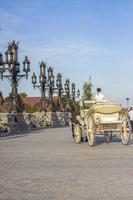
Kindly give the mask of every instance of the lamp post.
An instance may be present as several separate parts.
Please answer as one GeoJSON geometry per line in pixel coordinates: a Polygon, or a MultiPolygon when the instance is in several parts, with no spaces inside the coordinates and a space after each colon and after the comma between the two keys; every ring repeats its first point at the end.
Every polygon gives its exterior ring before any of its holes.
{"type": "Polygon", "coordinates": [[[129,102],[130,98],[127,97],[126,99],[127,103],[127,107],[129,107],[129,102]]]}
{"type": "Polygon", "coordinates": [[[59,73],[57,74],[56,85],[58,92],[59,104],[60,102],[63,88],[62,85],[62,75],[59,73]]]}
{"type": "Polygon", "coordinates": [[[30,71],[30,61],[29,61],[27,56],[26,56],[24,61],[23,62],[23,70],[24,74],[20,74],[20,63],[18,61],[18,43],[15,43],[15,41],[11,42],[13,43],[9,43],[6,53],[5,52],[6,57],[6,61],[4,63],[2,54],[0,54],[0,77],[2,81],[4,79],[2,78],[7,78],[9,81],[12,88],[11,96],[12,98],[12,102],[11,111],[14,112],[18,112],[19,110],[18,99],[18,95],[17,88],[19,83],[21,79],[25,77],[27,80],[28,78],[28,74],[30,71]],[[8,73],[8,74],[6,73],[7,71],[8,73]]]}
{"type": "Polygon", "coordinates": [[[60,112],[62,109],[61,99],[63,91],[62,81],[62,77],[61,73],[58,73],[57,75],[56,84],[56,88],[53,89],[57,90],[58,95],[58,99],[59,107],[57,106],[60,112]]]}
{"type": "Polygon", "coordinates": [[[77,92],[77,96],[79,100],[80,94],[80,90],[78,88],[77,92]]]}
{"type": "Polygon", "coordinates": [[[48,80],[47,84],[48,88],[49,102],[51,103],[53,99],[54,85],[54,81],[53,68],[49,67],[48,70],[48,80]]]}
{"type": "Polygon", "coordinates": [[[64,86],[67,98],[67,99],[69,103],[70,93],[70,83],[69,79],[66,79],[64,86]]]}
{"type": "Polygon", "coordinates": [[[72,83],[71,88],[72,96],[72,100],[75,101],[75,83],[72,83]]]}
{"type": "Polygon", "coordinates": [[[40,68],[39,83],[40,83],[38,86],[37,81],[37,75],[36,77],[35,73],[33,73],[32,78],[32,82],[34,89],[36,88],[40,88],[41,92],[41,111],[45,109],[46,97],[45,95],[46,91],[46,82],[47,84],[46,77],[46,63],[44,63],[43,60],[40,64],[40,68]]]}

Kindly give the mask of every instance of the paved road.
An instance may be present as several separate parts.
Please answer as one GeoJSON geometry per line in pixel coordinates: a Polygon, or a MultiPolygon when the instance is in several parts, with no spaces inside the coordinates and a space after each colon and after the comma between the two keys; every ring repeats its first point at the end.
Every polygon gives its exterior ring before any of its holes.
{"type": "Polygon", "coordinates": [[[80,144],[76,144],[71,137],[71,132],[69,128],[57,128],[53,129],[47,129],[38,131],[31,134],[0,138],[0,200],[113,200],[124,200],[133,199],[133,144],[126,146],[122,145],[119,140],[114,139],[112,143],[108,144],[104,143],[103,138],[98,138],[98,144],[94,147],[89,147],[87,143],[80,144]]]}

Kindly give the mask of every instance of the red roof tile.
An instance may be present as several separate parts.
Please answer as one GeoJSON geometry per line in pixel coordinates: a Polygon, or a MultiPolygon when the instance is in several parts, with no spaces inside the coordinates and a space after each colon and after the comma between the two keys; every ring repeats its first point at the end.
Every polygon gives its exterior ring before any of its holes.
{"type": "Polygon", "coordinates": [[[34,105],[39,103],[41,99],[41,97],[25,97],[24,99],[23,97],[23,102],[26,104],[34,105]]]}
{"type": "MultiPolygon", "coordinates": [[[[41,97],[24,97],[23,100],[24,103],[27,104],[34,105],[40,103],[41,99],[41,97]]],[[[54,96],[53,99],[56,100],[59,98],[56,96],[54,96]]],[[[47,98],[47,97],[46,96],[46,98],[47,98]]]]}

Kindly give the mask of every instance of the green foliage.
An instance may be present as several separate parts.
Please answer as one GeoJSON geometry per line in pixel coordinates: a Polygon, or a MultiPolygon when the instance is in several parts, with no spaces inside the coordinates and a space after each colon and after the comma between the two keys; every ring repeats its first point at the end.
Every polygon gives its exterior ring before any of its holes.
{"type": "Polygon", "coordinates": [[[83,90],[83,94],[84,100],[91,100],[93,95],[92,94],[92,89],[93,85],[90,83],[86,83],[88,82],[84,83],[83,90]]]}
{"type": "Polygon", "coordinates": [[[79,102],[74,102],[76,110],[79,111],[80,109],[80,107],[79,102]]]}
{"type": "Polygon", "coordinates": [[[62,110],[64,110],[67,103],[67,99],[66,96],[62,96],[60,100],[60,102],[62,110]]]}
{"type": "Polygon", "coordinates": [[[40,106],[36,105],[25,104],[25,111],[29,113],[33,113],[39,110],[38,106],[39,107],[40,106]]]}
{"type": "Polygon", "coordinates": [[[24,97],[29,96],[24,92],[20,93],[19,92],[19,96],[21,96],[22,98],[26,98],[24,97]]]}
{"type": "Polygon", "coordinates": [[[62,96],[60,100],[62,104],[65,104],[67,99],[66,96],[62,96]]]}
{"type": "Polygon", "coordinates": [[[18,95],[17,99],[18,97],[18,109],[17,107],[18,112],[23,112],[24,110],[24,105],[22,96],[19,94],[18,95]]]}
{"type": "Polygon", "coordinates": [[[9,96],[5,97],[4,101],[8,103],[11,103],[12,97],[11,98],[11,93],[9,93],[9,96]]]}
{"type": "MultiPolygon", "coordinates": [[[[17,110],[19,112],[23,112],[25,108],[24,101],[23,103],[23,98],[27,96],[27,95],[24,91],[23,93],[19,93],[17,96],[18,103],[17,110]]],[[[4,102],[11,106],[12,104],[12,93],[9,93],[9,96],[5,97],[4,101],[6,101],[4,102]]]]}

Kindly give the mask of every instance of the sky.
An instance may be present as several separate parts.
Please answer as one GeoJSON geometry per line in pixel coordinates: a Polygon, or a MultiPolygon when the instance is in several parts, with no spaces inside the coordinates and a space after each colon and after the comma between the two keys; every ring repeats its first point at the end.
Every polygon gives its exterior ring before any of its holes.
{"type": "MultiPolygon", "coordinates": [[[[19,60],[22,70],[22,64],[25,54],[29,57],[31,64],[31,70],[28,82],[22,79],[18,89],[19,92],[26,92],[30,96],[39,96],[40,92],[39,89],[34,90],[31,83],[31,76],[34,71],[39,76],[39,64],[42,60],[47,63],[47,67],[49,66],[53,67],[55,76],[59,71],[63,77],[63,81],[68,78],[69,78],[71,82],[76,82],[76,88],[82,90],[84,83],[89,81],[89,77],[92,76],[93,92],[94,94],[97,87],[101,87],[106,98],[118,103],[126,104],[126,98],[130,97],[130,105],[133,105],[133,93],[132,89],[133,85],[133,0],[72,0],[11,0],[0,0],[0,51],[4,56],[8,43],[13,40],[19,41],[19,60]]],[[[0,89],[5,97],[11,90],[11,89],[7,80],[3,80],[0,84],[0,89]]]]}

